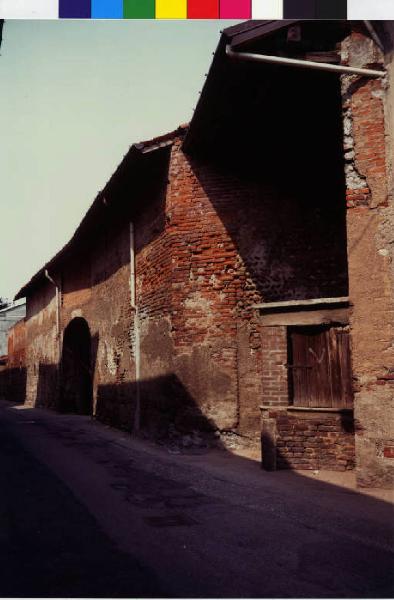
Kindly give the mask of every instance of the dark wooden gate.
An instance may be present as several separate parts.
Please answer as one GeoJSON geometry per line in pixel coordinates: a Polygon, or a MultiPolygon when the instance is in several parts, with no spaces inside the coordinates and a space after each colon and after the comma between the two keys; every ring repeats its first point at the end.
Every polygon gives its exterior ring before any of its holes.
{"type": "Polygon", "coordinates": [[[293,404],[296,406],[311,407],[352,408],[353,402],[349,334],[347,327],[311,326],[289,328],[289,369],[293,404]]]}

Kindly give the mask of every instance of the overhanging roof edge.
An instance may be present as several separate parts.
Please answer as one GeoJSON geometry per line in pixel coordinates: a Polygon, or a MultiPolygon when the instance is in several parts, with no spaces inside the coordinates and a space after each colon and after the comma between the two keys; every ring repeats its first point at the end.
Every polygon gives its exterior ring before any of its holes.
{"type": "Polygon", "coordinates": [[[100,204],[104,205],[103,199],[110,190],[117,178],[121,177],[126,161],[134,160],[146,154],[150,154],[160,150],[171,146],[176,138],[183,136],[189,124],[182,125],[175,130],[168,133],[143,142],[133,144],[123,158],[121,162],[102,190],[98,193],[76,229],[70,240],[40,269],[36,272],[33,276],[17,293],[14,297],[14,301],[25,298],[30,290],[44,280],[46,270],[51,270],[59,264],[66,254],[73,246],[76,242],[82,227],[86,227],[90,220],[94,221],[95,217],[94,212],[99,209],[100,204]]]}

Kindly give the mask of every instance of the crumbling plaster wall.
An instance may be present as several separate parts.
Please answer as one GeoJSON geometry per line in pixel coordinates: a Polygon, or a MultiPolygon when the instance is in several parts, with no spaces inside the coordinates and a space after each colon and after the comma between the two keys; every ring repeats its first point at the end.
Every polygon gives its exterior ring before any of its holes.
{"type": "MultiPolygon", "coordinates": [[[[259,407],[263,390],[263,367],[264,336],[254,304],[263,301],[347,295],[346,263],[343,212],[333,210],[332,205],[305,200],[305,190],[276,186],[253,176],[238,176],[226,169],[185,156],[181,149],[181,139],[173,145],[165,208],[165,238],[171,263],[166,270],[171,284],[166,293],[170,309],[161,322],[161,334],[155,339],[162,339],[168,359],[165,368],[174,375],[189,399],[189,418],[193,412],[196,420],[204,418],[207,425],[224,430],[234,430],[257,439],[260,427],[259,407]],[[332,247],[332,235],[343,241],[332,247]]],[[[155,364],[160,364],[164,357],[161,353],[155,359],[155,364]]],[[[151,363],[150,358],[145,352],[142,362],[151,363]]],[[[158,328],[152,335],[151,349],[157,348],[153,342],[158,328]]],[[[137,265],[137,275],[145,270],[137,265]]],[[[276,373],[268,373],[272,382],[276,373]]],[[[138,303],[143,302],[140,290],[138,303]]]]}
{"type": "Polygon", "coordinates": [[[24,402],[26,391],[26,326],[25,319],[22,319],[11,328],[8,333],[8,350],[7,377],[8,397],[11,401],[18,402],[24,402]]]}
{"type": "MultiPolygon", "coordinates": [[[[358,484],[364,486],[388,487],[393,484],[394,466],[389,456],[394,443],[393,423],[394,371],[394,279],[393,275],[394,213],[392,189],[389,107],[393,84],[391,76],[377,79],[342,76],[345,139],[345,158],[347,162],[347,220],[348,240],[349,292],[353,306],[350,319],[355,397],[356,461],[358,484]]],[[[342,44],[342,62],[362,67],[384,65],[384,57],[374,42],[360,33],[354,33],[342,44]]]]}
{"type": "Polygon", "coordinates": [[[7,363],[0,372],[0,397],[13,402],[24,402],[26,391],[26,330],[25,319],[23,318],[12,326],[8,331],[7,350],[7,363]]]}
{"type": "MultiPolygon", "coordinates": [[[[252,180],[184,156],[179,137],[172,147],[169,180],[165,195],[155,200],[150,209],[135,219],[138,322],[141,357],[141,391],[142,426],[171,417],[179,427],[210,426],[255,436],[259,429],[259,405],[268,381],[274,399],[281,403],[286,393],[283,375],[284,343],[279,343],[279,364],[264,362],[264,350],[278,345],[277,332],[260,327],[254,304],[261,301],[347,295],[346,264],[338,237],[338,222],[335,218],[330,229],[317,203],[302,206],[300,190],[285,189],[252,180]],[[280,372],[277,388],[272,387],[277,366],[280,372]]],[[[393,397],[393,235],[394,225],[390,151],[393,106],[392,61],[387,79],[373,80],[342,76],[345,141],[349,291],[353,306],[350,318],[355,388],[356,446],[358,477],[360,485],[390,485],[392,478],[393,419],[390,415],[393,397]]],[[[98,232],[95,245],[52,276],[62,282],[61,333],[74,316],[86,318],[92,335],[95,411],[102,420],[127,429],[132,428],[137,390],[135,379],[136,340],[133,335],[135,316],[130,300],[130,242],[128,222],[114,229],[109,225],[98,232]]],[[[44,405],[54,406],[57,386],[38,385],[43,365],[56,374],[60,355],[56,327],[55,289],[46,281],[28,298],[27,331],[27,401],[33,405],[44,388],[44,405]]],[[[369,38],[355,33],[342,44],[342,62],[359,66],[382,64],[383,58],[369,38]]]]}
{"type": "MultiPolygon", "coordinates": [[[[41,403],[39,396],[39,384],[40,374],[50,370],[54,372],[59,359],[59,346],[56,325],[56,307],[55,287],[48,281],[43,281],[41,285],[36,289],[34,294],[27,298],[26,331],[26,368],[27,372],[26,391],[26,404],[34,406],[41,403]]],[[[48,405],[54,406],[56,395],[56,375],[53,380],[54,390],[53,399],[48,397],[48,405]]]]}
{"type": "Polygon", "coordinates": [[[22,319],[10,328],[8,336],[8,365],[12,367],[21,366],[25,366],[26,342],[26,330],[25,319],[22,319]]]}
{"type": "Polygon", "coordinates": [[[130,300],[130,250],[129,223],[118,226],[105,224],[96,233],[93,243],[69,259],[62,268],[50,274],[60,287],[60,332],[57,336],[56,315],[57,310],[54,284],[45,281],[30,293],[27,299],[27,316],[26,320],[27,338],[26,360],[27,364],[27,387],[26,400],[29,404],[57,408],[59,399],[60,367],[63,333],[70,321],[76,317],[83,317],[88,323],[91,336],[91,366],[94,394],[94,411],[102,420],[110,422],[115,426],[129,429],[132,421],[132,399],[123,393],[123,385],[134,379],[133,338],[130,324],[134,318],[130,300]]]}
{"type": "Polygon", "coordinates": [[[173,420],[176,410],[183,399],[176,396],[180,394],[173,375],[173,348],[170,312],[170,300],[172,257],[168,236],[166,234],[165,181],[161,190],[145,204],[134,220],[135,240],[136,302],[138,308],[137,319],[134,324],[138,333],[137,342],[140,354],[140,374],[138,388],[140,399],[140,418],[135,424],[153,437],[167,436],[169,421],[173,420]]]}
{"type": "MultiPolygon", "coordinates": [[[[130,250],[129,223],[100,225],[95,233],[95,243],[68,259],[61,272],[52,275],[61,285],[61,334],[73,317],[84,317],[88,323],[92,338],[92,370],[94,374],[95,412],[99,418],[116,426],[131,429],[134,423],[136,399],[140,393],[141,427],[165,433],[171,420],[179,429],[207,428],[232,429],[258,440],[260,428],[260,406],[265,378],[269,379],[274,400],[285,394],[282,380],[275,386],[277,365],[264,363],[264,350],[275,342],[261,326],[254,304],[263,301],[347,295],[346,258],[341,212],[333,208],[330,178],[317,203],[313,186],[303,187],[301,182],[268,182],[266,172],[260,176],[254,172],[245,174],[185,156],[180,136],[172,147],[168,185],[163,192],[143,206],[135,218],[137,320],[130,302],[130,250]],[[138,347],[140,351],[140,382],[135,382],[135,360],[138,347]],[[135,322],[138,326],[139,342],[134,338],[135,322]],[[332,246],[333,235],[339,243],[332,246]]],[[[53,338],[34,342],[35,349],[50,347],[55,369],[58,357],[56,351],[54,289],[49,282],[44,287],[52,296],[31,314],[30,330],[36,319],[47,322],[53,338]]],[[[56,394],[46,386],[44,405],[53,405],[56,394]]]]}
{"type": "Polygon", "coordinates": [[[61,328],[63,332],[71,320],[76,317],[82,317],[88,322],[91,338],[91,367],[93,382],[94,413],[102,420],[124,429],[130,429],[133,420],[134,398],[124,392],[125,386],[134,380],[135,373],[132,330],[131,325],[134,313],[131,303],[130,292],[130,234],[129,223],[115,224],[109,222],[101,224],[97,229],[94,240],[83,252],[67,262],[62,271],[63,285],[62,289],[61,328]]]}
{"type": "MultiPolygon", "coordinates": [[[[260,406],[265,378],[269,379],[271,392],[281,400],[285,393],[283,381],[275,387],[277,366],[283,371],[284,365],[268,364],[264,359],[265,348],[276,343],[260,325],[255,302],[346,295],[347,288],[343,214],[331,203],[339,183],[331,191],[332,173],[317,202],[314,186],[304,187],[305,180],[269,182],[266,173],[243,173],[188,157],[182,152],[180,136],[172,146],[168,186],[135,215],[136,265],[139,344],[133,336],[135,315],[130,303],[130,251],[129,222],[116,227],[100,225],[95,235],[95,244],[69,260],[58,277],[62,280],[61,332],[74,317],[84,317],[89,325],[92,337],[94,377],[95,411],[99,418],[114,425],[129,428],[133,427],[136,396],[141,393],[141,427],[166,430],[170,418],[178,428],[209,428],[230,429],[257,439],[260,428],[260,406]],[[138,346],[140,353],[140,382],[135,382],[135,358],[138,346]]],[[[51,305],[52,328],[56,322],[52,296],[51,305]]],[[[285,349],[282,343],[280,350],[283,364],[285,349]]]]}

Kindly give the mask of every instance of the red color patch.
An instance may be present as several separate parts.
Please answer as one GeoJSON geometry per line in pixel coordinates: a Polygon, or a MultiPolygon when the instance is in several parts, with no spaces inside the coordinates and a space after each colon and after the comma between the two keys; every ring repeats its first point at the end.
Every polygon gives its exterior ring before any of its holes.
{"type": "Polygon", "coordinates": [[[188,0],[188,10],[187,15],[189,19],[213,19],[219,18],[219,0],[188,0]]]}

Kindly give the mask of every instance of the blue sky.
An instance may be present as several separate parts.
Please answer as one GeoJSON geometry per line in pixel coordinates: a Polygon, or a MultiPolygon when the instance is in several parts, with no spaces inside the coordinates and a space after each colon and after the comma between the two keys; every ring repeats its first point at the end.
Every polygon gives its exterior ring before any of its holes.
{"type": "Polygon", "coordinates": [[[0,162],[1,198],[0,263],[0,296],[12,297],[29,278],[67,242],[97,193],[104,185],[132,143],[167,132],[190,119],[220,35],[220,29],[235,22],[211,21],[153,21],[9,21],[5,23],[0,58],[0,121],[1,129],[0,162]]]}

